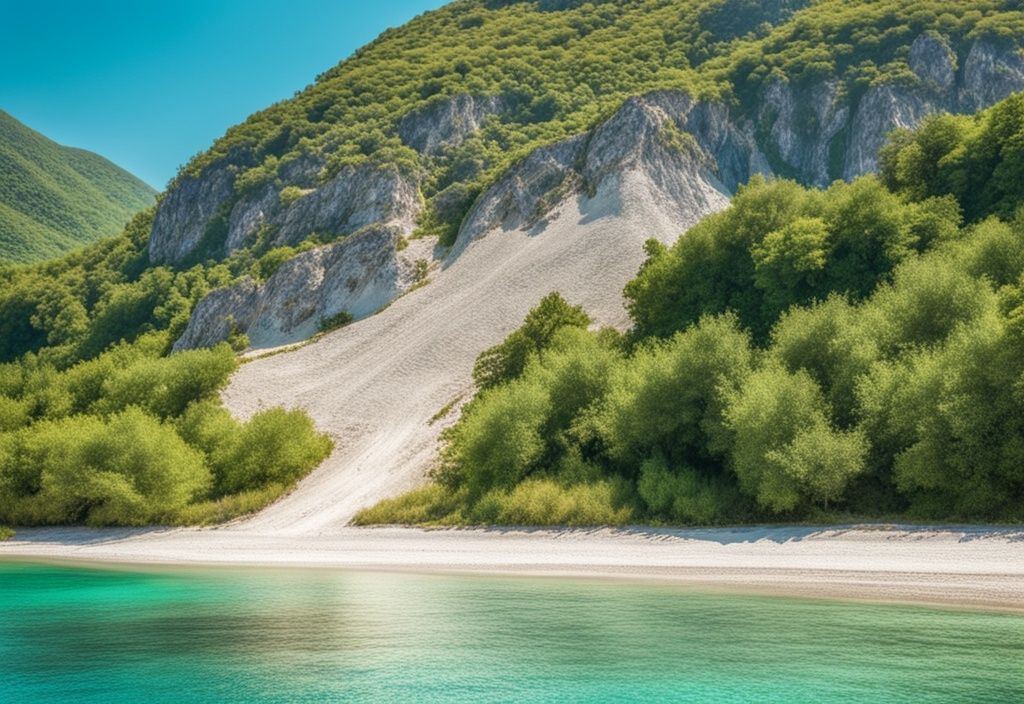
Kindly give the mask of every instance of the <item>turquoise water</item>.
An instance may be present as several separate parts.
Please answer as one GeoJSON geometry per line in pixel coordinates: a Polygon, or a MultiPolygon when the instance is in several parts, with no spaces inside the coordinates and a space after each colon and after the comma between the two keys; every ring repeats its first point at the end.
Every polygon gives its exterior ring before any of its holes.
{"type": "Polygon", "coordinates": [[[106,571],[0,562],[0,700],[15,702],[315,702],[782,702],[1024,702],[1024,617],[1016,615],[707,594],[674,587],[587,582],[306,571],[106,571]]]}

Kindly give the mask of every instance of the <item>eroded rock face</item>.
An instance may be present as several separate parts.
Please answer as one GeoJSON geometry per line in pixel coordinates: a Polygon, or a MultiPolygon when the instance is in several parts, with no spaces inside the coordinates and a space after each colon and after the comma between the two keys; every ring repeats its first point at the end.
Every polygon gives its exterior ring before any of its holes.
{"type": "Polygon", "coordinates": [[[319,187],[301,189],[304,195],[286,205],[282,203],[278,190],[269,185],[245,196],[236,203],[230,215],[226,253],[251,245],[257,232],[265,225],[271,228],[270,244],[276,246],[297,244],[313,234],[326,238],[344,236],[374,224],[396,227],[407,233],[411,231],[421,206],[417,183],[394,167],[382,167],[372,164],[345,167],[331,180],[319,187]]]}
{"type": "Polygon", "coordinates": [[[381,167],[370,163],[343,168],[338,175],[318,189],[296,200],[273,221],[279,227],[274,238],[275,244],[296,244],[315,232],[332,237],[351,233],[373,224],[392,226],[404,232],[412,231],[417,213],[421,207],[417,183],[393,166],[381,167]]]}
{"type": "MultiPolygon", "coordinates": [[[[829,80],[799,87],[780,80],[765,85],[756,108],[743,112],[718,102],[696,101],[682,92],[662,91],[628,99],[610,119],[589,132],[535,150],[475,200],[446,259],[450,264],[475,240],[497,230],[542,228],[547,215],[573,197],[590,218],[656,211],[671,218],[660,224],[683,231],[707,213],[724,208],[735,189],[758,173],[794,178],[807,185],[827,186],[835,178],[851,179],[877,169],[877,153],[892,128],[913,126],[938,111],[970,112],[987,106],[1024,87],[1024,61],[1014,48],[976,41],[960,68],[948,41],[928,32],[913,42],[907,61],[917,78],[873,86],[853,100],[829,80]]],[[[315,233],[327,237],[352,235],[338,243],[307,252],[288,262],[262,287],[247,281],[202,300],[176,349],[208,345],[226,338],[233,322],[259,348],[299,340],[315,332],[320,320],[344,309],[358,318],[374,313],[408,288],[418,259],[430,266],[436,258],[429,245],[416,240],[407,251],[397,252],[397,237],[410,234],[421,205],[417,181],[393,168],[365,164],[347,167],[327,183],[319,183],[324,161],[310,155],[279,167],[279,184],[255,190],[234,203],[228,219],[227,251],[247,246],[264,226],[271,245],[297,244],[315,233]],[[281,203],[281,182],[299,189],[300,197],[281,203]]],[[[208,221],[232,202],[233,170],[224,165],[210,170],[199,179],[185,179],[161,204],[150,245],[158,261],[180,261],[199,243],[208,221]]],[[[465,141],[488,115],[504,109],[499,99],[458,96],[408,116],[399,129],[405,142],[429,156],[465,141]]],[[[455,190],[449,194],[457,212],[468,196],[455,190]]]]}
{"type": "Polygon", "coordinates": [[[566,195],[572,192],[578,184],[579,175],[574,166],[585,148],[587,136],[580,136],[535,150],[509,172],[477,200],[465,219],[455,248],[460,249],[466,242],[482,235],[495,228],[512,229],[525,226],[540,219],[566,195]]]}
{"type": "Polygon", "coordinates": [[[731,124],[725,106],[696,102],[682,92],[660,91],[628,100],[612,118],[591,132],[534,151],[479,198],[465,220],[451,256],[456,256],[472,241],[497,228],[508,230],[539,224],[551,209],[574,194],[600,204],[607,212],[620,207],[623,197],[639,203],[655,198],[674,209],[681,228],[706,213],[724,206],[731,190],[755,173],[767,170],[767,162],[748,136],[731,124]]]}
{"type": "Polygon", "coordinates": [[[479,129],[488,116],[499,113],[506,109],[506,101],[499,96],[478,97],[462,94],[433,104],[409,114],[401,120],[398,130],[403,143],[421,153],[433,156],[445,149],[459,147],[465,140],[479,129]]]}
{"type": "Polygon", "coordinates": [[[231,287],[213,292],[198,304],[184,333],[174,345],[174,351],[210,346],[227,339],[233,327],[247,334],[254,348],[270,348],[306,339],[317,332],[322,322],[344,311],[357,320],[372,315],[417,283],[424,273],[420,261],[429,262],[431,244],[421,240],[398,252],[401,235],[397,229],[388,227],[371,227],[339,242],[302,253],[284,264],[261,286],[248,278],[231,287]]]}
{"type": "Polygon", "coordinates": [[[928,91],[916,87],[896,85],[881,85],[869,89],[860,101],[850,128],[850,135],[842,177],[848,180],[878,169],[878,152],[885,143],[888,135],[893,129],[914,127],[926,116],[942,111],[946,104],[928,91]]]}
{"type": "Polygon", "coordinates": [[[927,86],[939,91],[947,91],[952,88],[956,80],[956,56],[946,40],[941,36],[930,33],[924,33],[917,38],[911,46],[908,61],[909,67],[927,86]]]}
{"type": "Polygon", "coordinates": [[[149,243],[149,257],[155,263],[177,264],[193,252],[200,243],[211,220],[220,214],[222,209],[232,198],[235,177],[234,170],[229,164],[209,168],[198,177],[186,176],[161,200],[156,212],[149,243]]]}
{"type": "Polygon", "coordinates": [[[964,63],[959,100],[961,110],[968,113],[977,111],[989,106],[1015,92],[1024,90],[1024,57],[1017,46],[998,46],[989,41],[979,40],[972,47],[964,63]]]}
{"type": "Polygon", "coordinates": [[[837,100],[837,84],[833,81],[825,81],[805,87],[795,87],[786,81],[778,80],[770,83],[763,92],[761,105],[757,115],[757,130],[765,134],[765,149],[774,154],[782,171],[812,185],[826,185],[830,180],[829,156],[833,142],[848,124],[850,108],[837,100]]]}

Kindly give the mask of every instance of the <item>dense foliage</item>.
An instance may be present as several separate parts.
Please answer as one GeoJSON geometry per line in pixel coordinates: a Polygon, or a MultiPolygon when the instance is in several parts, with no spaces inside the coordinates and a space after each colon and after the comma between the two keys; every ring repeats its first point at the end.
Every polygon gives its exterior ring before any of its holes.
{"type": "MultiPolygon", "coordinates": [[[[424,522],[602,523],[641,520],[686,523],[862,516],[1024,521],[1024,211],[1013,194],[1024,175],[1015,153],[1024,133],[1024,101],[1014,97],[969,122],[937,118],[915,135],[899,135],[887,150],[885,182],[870,176],[820,193],[786,181],[755,181],[744,188],[727,211],[699,223],[671,249],[649,244],[650,258],[627,290],[636,326],[628,337],[563,325],[530,353],[521,372],[481,390],[449,432],[436,484],[363,513],[362,522],[405,520],[424,522]],[[958,141],[944,142],[947,156],[934,157],[932,138],[951,124],[960,126],[958,141]],[[936,167],[921,173],[905,166],[930,158],[936,167]],[[984,139],[984,154],[972,153],[971,139],[984,139]],[[973,174],[965,180],[948,175],[958,169],[973,174]]],[[[549,300],[531,314],[531,328],[562,310],[549,300]]]]}
{"type": "MultiPolygon", "coordinates": [[[[416,520],[615,523],[637,518],[704,521],[837,510],[1012,516],[1011,504],[980,506],[989,497],[1013,498],[1017,396],[1012,363],[958,376],[971,359],[1002,360],[1012,339],[1019,272],[1015,106],[974,121],[938,117],[916,136],[902,135],[883,156],[884,177],[835,186],[823,195],[786,182],[755,182],[741,192],[732,210],[703,222],[672,249],[650,244],[650,260],[627,292],[636,328],[625,338],[612,331],[587,332],[587,314],[556,297],[547,298],[513,337],[482,356],[474,375],[483,390],[451,433],[437,485],[379,509],[416,520]],[[932,477],[925,470],[933,456],[950,465],[932,477]],[[978,491],[950,493],[956,475],[978,491]],[[984,412],[969,403],[992,393],[984,412]]],[[[385,34],[293,97],[252,116],[186,165],[178,179],[227,161],[236,174],[234,199],[274,182],[284,203],[304,196],[287,176],[305,156],[324,160],[323,181],[350,165],[372,162],[414,173],[426,205],[420,231],[450,239],[480,190],[531,149],[591,128],[632,95],[660,88],[684,89],[750,110],[765,81],[834,79],[848,95],[880,81],[915,81],[907,68],[909,45],[924,30],[947,36],[959,63],[974,38],[1015,39],[1024,31],[1024,11],[1003,0],[772,1],[734,0],[459,0],[385,34]],[[500,108],[465,142],[430,155],[415,153],[400,137],[402,122],[458,95],[496,98],[500,108]]],[[[302,415],[272,410],[241,425],[216,404],[216,391],[230,372],[228,349],[166,357],[198,299],[246,274],[262,280],[316,239],[272,250],[266,229],[252,246],[218,263],[212,244],[225,234],[229,200],[214,217],[197,252],[175,267],[152,266],[146,250],[154,213],[141,212],[121,234],[51,262],[0,270],[0,521],[123,523],[220,520],[263,504],[319,460],[329,446],[302,415]]],[[[17,220],[19,236],[37,240],[30,225],[17,220]]]]}
{"type": "Polygon", "coordinates": [[[130,525],[160,522],[208,522],[257,508],[276,496],[327,456],[332,441],[316,432],[309,418],[300,412],[275,409],[261,412],[244,424],[234,419],[220,404],[216,395],[238,363],[228,346],[161,357],[163,342],[159,333],[142,336],[135,344],[119,344],[100,356],[77,363],[62,371],[34,355],[0,366],[0,521],[19,525],[85,523],[92,525],[130,525]]]}
{"type": "Polygon", "coordinates": [[[82,150],[60,146],[22,124],[6,113],[0,110],[0,262],[28,262],[52,257],[101,238],[116,235],[133,214],[153,203],[155,192],[143,182],[98,155],[82,150]]]}

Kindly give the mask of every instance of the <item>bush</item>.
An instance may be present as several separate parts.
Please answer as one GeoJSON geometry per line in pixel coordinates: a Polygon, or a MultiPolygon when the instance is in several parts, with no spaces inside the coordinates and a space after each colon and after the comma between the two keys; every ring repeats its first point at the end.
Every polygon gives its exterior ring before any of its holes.
{"type": "Polygon", "coordinates": [[[522,374],[531,355],[538,353],[548,345],[558,330],[564,327],[586,328],[590,323],[590,319],[579,306],[570,306],[558,292],[549,294],[527,315],[523,325],[500,344],[487,350],[480,355],[474,367],[473,378],[480,389],[487,389],[515,379],[522,374]]]}
{"type": "Polygon", "coordinates": [[[353,524],[362,526],[375,525],[411,525],[454,524],[459,522],[453,515],[458,511],[461,497],[438,484],[430,484],[394,498],[384,500],[371,507],[361,510],[353,520],[353,524]]]}
{"type": "MultiPolygon", "coordinates": [[[[328,456],[333,448],[333,443],[328,437],[317,432],[310,417],[301,411],[275,408],[258,413],[245,425],[230,449],[220,454],[215,450],[212,456],[212,463],[219,482],[217,489],[221,495],[274,484],[290,485],[314,468],[328,456]]],[[[226,424],[222,418],[218,423],[226,424]]],[[[206,424],[207,433],[211,427],[206,424]]]]}
{"type": "Polygon", "coordinates": [[[636,490],[648,509],[648,515],[679,524],[695,524],[706,525],[721,521],[724,517],[741,515],[744,505],[742,498],[722,477],[710,478],[700,476],[696,471],[685,467],[677,472],[671,471],[661,457],[648,460],[642,464],[636,490]]]}
{"type": "Polygon", "coordinates": [[[610,481],[570,486],[563,486],[550,479],[529,479],[508,490],[495,490],[484,496],[470,511],[471,522],[506,525],[551,526],[575,526],[624,525],[632,518],[631,507],[622,504],[619,495],[623,492],[623,488],[610,481]]]}
{"type": "Polygon", "coordinates": [[[83,416],[42,423],[2,437],[0,441],[0,513],[3,520],[18,524],[42,523],[51,524],[84,522],[90,525],[139,525],[148,523],[161,513],[178,509],[208,489],[211,478],[200,453],[188,446],[171,428],[135,407],[104,420],[83,416]]]}
{"type": "Polygon", "coordinates": [[[103,384],[103,397],[94,407],[101,413],[110,413],[132,406],[143,408],[163,418],[180,416],[191,402],[213,397],[227,382],[230,375],[237,367],[235,354],[228,345],[223,344],[210,350],[196,350],[179,353],[166,358],[142,360],[110,376],[103,384]]]}
{"type": "Polygon", "coordinates": [[[734,439],[730,459],[741,489],[765,508],[776,513],[786,513],[839,500],[851,479],[864,471],[867,448],[866,438],[858,431],[843,432],[832,428],[829,408],[818,386],[806,372],[791,373],[777,366],[770,364],[751,375],[741,390],[732,395],[725,416],[734,439]]]}
{"type": "Polygon", "coordinates": [[[343,328],[351,324],[354,319],[352,315],[346,311],[341,311],[336,314],[323,319],[319,323],[318,329],[320,333],[326,333],[343,328]]]}
{"type": "Polygon", "coordinates": [[[727,447],[722,418],[724,396],[740,387],[751,371],[754,359],[748,334],[740,330],[734,315],[702,319],[699,324],[677,335],[670,342],[642,347],[624,364],[618,367],[610,382],[608,397],[597,418],[601,434],[611,458],[627,467],[636,467],[644,460],[655,455],[663,456],[674,462],[713,462],[727,447]]]}

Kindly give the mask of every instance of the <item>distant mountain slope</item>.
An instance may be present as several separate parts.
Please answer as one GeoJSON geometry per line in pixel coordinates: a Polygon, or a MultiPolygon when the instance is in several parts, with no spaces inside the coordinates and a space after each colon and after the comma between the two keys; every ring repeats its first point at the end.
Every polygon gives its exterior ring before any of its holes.
{"type": "Polygon", "coordinates": [[[49,258],[102,237],[118,234],[132,214],[154,203],[155,191],[142,181],[99,155],[83,150],[59,145],[21,123],[7,113],[0,111],[0,261],[27,262],[49,258]]]}

